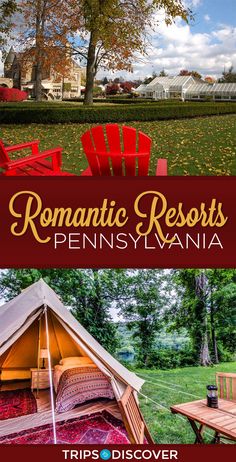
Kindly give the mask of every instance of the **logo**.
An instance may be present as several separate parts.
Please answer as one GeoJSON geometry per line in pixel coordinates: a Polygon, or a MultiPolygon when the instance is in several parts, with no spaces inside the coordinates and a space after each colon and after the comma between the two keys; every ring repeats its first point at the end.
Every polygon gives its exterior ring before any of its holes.
{"type": "Polygon", "coordinates": [[[107,449],[103,449],[100,453],[100,457],[101,459],[106,461],[110,459],[111,457],[111,451],[107,449]]]}

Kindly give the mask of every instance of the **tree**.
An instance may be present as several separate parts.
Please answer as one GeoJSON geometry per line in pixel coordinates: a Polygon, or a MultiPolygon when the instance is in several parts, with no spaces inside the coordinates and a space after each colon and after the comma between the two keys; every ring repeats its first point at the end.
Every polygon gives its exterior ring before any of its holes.
{"type": "Polygon", "coordinates": [[[70,47],[75,55],[80,58],[81,62],[86,63],[86,83],[84,104],[88,105],[93,103],[93,89],[95,77],[100,66],[110,70],[132,70],[132,63],[135,53],[144,54],[147,46],[147,30],[154,25],[153,15],[156,11],[164,10],[166,23],[171,24],[175,17],[180,17],[187,21],[190,16],[190,10],[185,8],[181,0],[132,0],[128,1],[122,0],[23,0],[21,6],[22,13],[20,23],[21,24],[23,48],[28,50],[34,48],[36,82],[35,87],[37,100],[41,100],[41,89],[42,71],[45,57],[52,65],[60,49],[66,49],[66,44],[70,43],[70,47]]]}
{"type": "Polygon", "coordinates": [[[197,79],[201,79],[202,77],[202,76],[199,72],[195,71],[191,71],[191,75],[195,78],[197,79]]]}
{"type": "Polygon", "coordinates": [[[190,74],[190,73],[187,69],[184,69],[180,70],[180,71],[178,75],[181,76],[189,76],[190,74]]]}
{"type": "Polygon", "coordinates": [[[236,271],[228,269],[228,270],[213,269],[207,271],[209,284],[209,298],[210,320],[210,324],[212,348],[215,363],[219,363],[219,347],[225,348],[230,352],[235,353],[236,337],[236,278],[236,271]]]}
{"type": "Polygon", "coordinates": [[[184,7],[182,0],[139,0],[135,1],[117,0],[85,0],[81,2],[82,6],[80,14],[80,27],[79,31],[80,39],[80,45],[74,47],[75,51],[86,63],[87,74],[84,104],[90,106],[93,102],[93,89],[94,81],[97,71],[101,66],[110,70],[126,70],[131,71],[133,58],[135,53],[144,54],[148,43],[147,36],[147,29],[154,26],[153,13],[160,10],[164,10],[166,23],[171,24],[175,17],[180,17],[186,21],[190,15],[190,11],[184,7]]]}
{"type": "Polygon", "coordinates": [[[236,71],[235,73],[234,69],[232,65],[228,70],[224,70],[222,73],[222,77],[219,79],[219,83],[236,83],[236,71]]]}
{"type": "Polygon", "coordinates": [[[234,281],[221,288],[215,295],[215,300],[217,308],[216,311],[216,329],[218,337],[218,342],[221,342],[222,346],[229,352],[235,355],[236,347],[235,348],[236,342],[236,285],[235,281],[234,281]]]}
{"type": "Polygon", "coordinates": [[[154,71],[153,70],[152,76],[146,77],[143,82],[144,84],[148,84],[157,77],[157,73],[154,71]]]}
{"type": "Polygon", "coordinates": [[[21,3],[21,11],[19,20],[20,28],[20,33],[16,28],[17,41],[21,48],[21,66],[27,66],[29,62],[34,65],[35,81],[35,93],[36,101],[40,101],[42,97],[42,79],[43,73],[48,69],[52,69],[59,75],[64,76],[68,70],[71,58],[71,52],[69,44],[69,39],[76,33],[78,26],[78,22],[76,17],[76,5],[74,11],[72,8],[72,3],[64,0],[23,0],[21,3]]]}
{"type": "Polygon", "coordinates": [[[13,17],[14,15],[18,10],[17,0],[0,0],[0,46],[2,47],[7,43],[7,39],[9,34],[10,33],[13,26],[13,17]]]}
{"type": "Polygon", "coordinates": [[[211,364],[209,345],[208,318],[207,313],[207,282],[208,284],[206,273],[204,270],[180,270],[177,274],[176,282],[181,284],[182,295],[179,308],[177,324],[182,327],[186,325],[192,340],[193,350],[200,365],[207,366],[211,364]]]}
{"type": "Polygon", "coordinates": [[[205,82],[210,84],[214,84],[216,82],[215,78],[214,78],[211,76],[206,76],[204,79],[205,82]]]}
{"type": "Polygon", "coordinates": [[[140,364],[147,365],[153,348],[154,350],[156,334],[162,327],[162,314],[165,304],[166,299],[164,293],[165,278],[162,270],[139,270],[137,271],[133,271],[127,279],[126,283],[127,290],[126,299],[122,301],[121,313],[127,323],[128,328],[132,331],[132,336],[136,341],[138,348],[138,360],[140,364]]]}
{"type": "Polygon", "coordinates": [[[205,365],[211,364],[212,359],[215,363],[219,362],[219,343],[229,351],[229,347],[226,339],[229,332],[232,334],[227,337],[235,339],[235,324],[232,328],[232,321],[235,320],[235,305],[230,306],[229,299],[230,301],[229,292],[232,296],[232,301],[236,292],[235,275],[235,270],[193,270],[175,270],[173,273],[173,281],[176,292],[176,301],[166,314],[166,319],[172,320],[174,329],[178,329],[182,327],[186,327],[192,340],[193,353],[200,364],[205,365]],[[231,290],[234,283],[235,291],[231,290]],[[228,293],[228,302],[226,295],[228,293]]]}
{"type": "Polygon", "coordinates": [[[206,273],[203,269],[202,271],[195,275],[195,285],[196,303],[195,307],[196,321],[196,326],[198,326],[199,338],[199,343],[200,357],[200,365],[207,366],[212,364],[210,356],[209,344],[208,337],[208,328],[207,305],[207,278],[206,273]]]}
{"type": "Polygon", "coordinates": [[[190,71],[186,69],[182,69],[181,71],[180,69],[179,76],[192,76],[197,79],[201,79],[202,77],[202,75],[196,71],[190,71]]]}
{"type": "Polygon", "coordinates": [[[193,354],[194,354],[200,365],[209,365],[211,362],[209,347],[207,307],[206,301],[207,287],[207,278],[204,270],[179,270],[174,272],[174,276],[173,280],[176,285],[177,294],[176,301],[171,308],[174,321],[174,329],[179,328],[186,327],[192,341],[193,354]]]}
{"type": "Polygon", "coordinates": [[[160,77],[167,77],[168,75],[164,69],[160,71],[159,76],[160,77]]]}
{"type": "Polygon", "coordinates": [[[116,327],[112,321],[109,311],[115,299],[118,299],[120,293],[122,293],[121,286],[123,283],[123,273],[118,270],[92,270],[62,269],[25,269],[21,270],[11,269],[0,273],[0,294],[5,300],[9,300],[20,293],[24,289],[42,277],[56,292],[61,298],[64,304],[71,308],[74,315],[89,332],[110,352],[114,352],[117,346],[116,327]]]}
{"type": "Polygon", "coordinates": [[[108,84],[108,80],[106,76],[105,76],[102,81],[102,85],[106,86],[104,85],[108,84]]]}
{"type": "Polygon", "coordinates": [[[73,314],[83,325],[106,349],[112,353],[114,353],[117,347],[116,325],[112,321],[109,311],[114,301],[118,298],[119,276],[119,271],[113,270],[97,270],[86,270],[82,272],[86,278],[85,293],[83,298],[73,306],[73,314]]]}

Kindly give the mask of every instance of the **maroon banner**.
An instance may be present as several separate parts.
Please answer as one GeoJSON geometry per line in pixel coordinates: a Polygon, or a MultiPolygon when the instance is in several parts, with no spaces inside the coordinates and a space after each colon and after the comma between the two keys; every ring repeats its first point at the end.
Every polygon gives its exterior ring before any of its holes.
{"type": "Polygon", "coordinates": [[[0,267],[126,267],[160,268],[183,267],[235,267],[236,243],[236,215],[235,211],[236,195],[236,177],[185,177],[107,178],[84,178],[78,177],[36,178],[1,178],[0,183],[1,204],[0,267]]]}
{"type": "Polygon", "coordinates": [[[230,444],[226,445],[124,445],[110,445],[106,446],[88,445],[76,445],[65,446],[60,444],[55,446],[48,445],[6,446],[2,445],[0,448],[0,456],[3,461],[14,461],[21,460],[27,462],[38,462],[51,460],[59,462],[80,460],[89,462],[94,461],[102,461],[106,460],[113,461],[147,461],[152,462],[157,461],[200,462],[207,462],[211,461],[218,462],[225,460],[229,461],[234,460],[235,452],[235,446],[230,444]]]}

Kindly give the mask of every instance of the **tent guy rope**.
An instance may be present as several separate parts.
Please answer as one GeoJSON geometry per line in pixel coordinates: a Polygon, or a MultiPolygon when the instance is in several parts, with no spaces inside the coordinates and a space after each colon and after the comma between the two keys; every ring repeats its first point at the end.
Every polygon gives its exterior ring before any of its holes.
{"type": "Polygon", "coordinates": [[[158,385],[160,387],[172,390],[178,393],[181,393],[198,399],[202,399],[202,397],[186,392],[185,392],[181,390],[177,390],[174,388],[166,386],[156,382],[151,381],[147,379],[145,379],[145,383],[146,382],[150,383],[154,385],[158,385]]]}

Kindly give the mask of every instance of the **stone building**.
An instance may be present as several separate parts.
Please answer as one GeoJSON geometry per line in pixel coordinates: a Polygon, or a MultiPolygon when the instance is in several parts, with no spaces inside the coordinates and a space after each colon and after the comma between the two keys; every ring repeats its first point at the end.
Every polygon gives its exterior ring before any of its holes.
{"type": "MultiPolygon", "coordinates": [[[[63,98],[77,98],[81,96],[81,90],[82,80],[85,79],[85,69],[77,64],[75,60],[70,59],[70,63],[65,75],[62,78],[51,66],[46,69],[42,68],[42,86],[43,98],[46,100],[60,100],[63,98]]],[[[12,47],[11,48],[4,63],[4,80],[9,79],[13,84],[4,86],[13,86],[22,90],[28,90],[31,97],[34,97],[35,71],[35,66],[32,59],[24,60],[24,55],[21,53],[16,53],[12,47]]]]}

